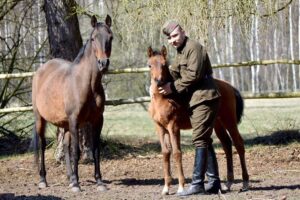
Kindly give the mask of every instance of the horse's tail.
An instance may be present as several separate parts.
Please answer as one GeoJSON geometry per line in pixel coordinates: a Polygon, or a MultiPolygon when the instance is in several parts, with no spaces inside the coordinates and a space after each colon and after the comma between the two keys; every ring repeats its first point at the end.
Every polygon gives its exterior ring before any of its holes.
{"type": "Polygon", "coordinates": [[[240,123],[243,115],[244,107],[244,102],[243,97],[242,97],[240,92],[235,88],[233,87],[236,100],[236,110],[237,122],[240,123]]]}
{"type": "Polygon", "coordinates": [[[36,124],[34,124],[33,131],[32,142],[34,153],[34,158],[35,164],[38,168],[39,164],[39,137],[36,130],[36,124]]]}

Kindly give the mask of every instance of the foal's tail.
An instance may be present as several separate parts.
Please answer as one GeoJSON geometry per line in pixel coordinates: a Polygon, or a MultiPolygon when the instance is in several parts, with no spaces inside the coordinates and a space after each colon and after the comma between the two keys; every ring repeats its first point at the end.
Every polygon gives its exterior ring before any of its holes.
{"type": "Polygon", "coordinates": [[[233,87],[236,100],[236,110],[237,122],[240,123],[241,121],[242,115],[243,117],[244,105],[244,101],[242,97],[240,92],[235,88],[233,87]]]}
{"type": "Polygon", "coordinates": [[[39,137],[36,130],[36,124],[34,124],[33,131],[32,142],[34,154],[34,158],[35,164],[38,168],[39,164],[39,137]]]}

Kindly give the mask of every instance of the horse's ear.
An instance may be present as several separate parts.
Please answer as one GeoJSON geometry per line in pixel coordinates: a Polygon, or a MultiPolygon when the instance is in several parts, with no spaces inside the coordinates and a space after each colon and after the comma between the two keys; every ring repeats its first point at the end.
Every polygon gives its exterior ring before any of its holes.
{"type": "Polygon", "coordinates": [[[153,54],[153,50],[151,46],[149,46],[147,52],[149,59],[153,54]]]}
{"type": "Polygon", "coordinates": [[[111,27],[112,23],[112,20],[110,16],[108,15],[107,14],[105,21],[106,25],[109,27],[111,27]]]}
{"type": "Polygon", "coordinates": [[[161,49],[161,53],[165,59],[167,56],[167,50],[164,44],[161,49]]]}
{"type": "Polygon", "coordinates": [[[95,28],[97,24],[97,19],[94,14],[91,19],[91,24],[93,28],[95,28]]]}

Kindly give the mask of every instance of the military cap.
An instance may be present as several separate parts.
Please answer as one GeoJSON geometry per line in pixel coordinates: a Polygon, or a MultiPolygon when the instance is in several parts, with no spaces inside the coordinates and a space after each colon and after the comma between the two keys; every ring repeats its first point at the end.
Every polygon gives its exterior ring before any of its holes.
{"type": "Polygon", "coordinates": [[[176,28],[179,26],[180,26],[178,22],[174,20],[168,20],[168,22],[167,20],[163,26],[162,31],[166,36],[169,36],[175,29],[176,28]]]}

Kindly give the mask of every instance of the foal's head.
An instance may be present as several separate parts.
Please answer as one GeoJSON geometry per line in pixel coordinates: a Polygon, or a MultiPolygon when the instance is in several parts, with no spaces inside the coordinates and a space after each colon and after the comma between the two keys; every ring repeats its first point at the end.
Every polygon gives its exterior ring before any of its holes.
{"type": "Polygon", "coordinates": [[[108,68],[109,64],[109,58],[111,54],[111,49],[113,36],[112,32],[110,28],[112,23],[111,18],[108,14],[105,20],[105,23],[101,22],[97,22],[97,20],[95,16],[94,15],[91,19],[91,24],[94,29],[91,34],[90,38],[92,46],[92,50],[93,50],[98,62],[98,67],[100,71],[105,70],[108,68]]]}
{"type": "Polygon", "coordinates": [[[165,46],[162,46],[161,50],[159,51],[157,51],[153,50],[151,46],[148,48],[147,54],[148,52],[148,64],[150,68],[152,82],[153,81],[158,85],[156,86],[160,86],[164,84],[169,81],[170,77],[169,66],[168,67],[167,55],[167,51],[165,46]]]}

